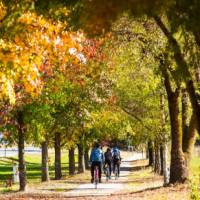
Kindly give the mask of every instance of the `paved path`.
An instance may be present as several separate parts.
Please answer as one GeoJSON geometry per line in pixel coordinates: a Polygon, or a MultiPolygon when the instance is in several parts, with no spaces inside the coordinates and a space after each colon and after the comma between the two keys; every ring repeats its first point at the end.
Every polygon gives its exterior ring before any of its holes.
{"type": "Polygon", "coordinates": [[[89,183],[87,184],[82,184],[75,189],[67,192],[66,191],[65,195],[70,196],[79,196],[96,195],[94,196],[103,195],[108,195],[119,192],[124,189],[125,185],[124,181],[128,180],[128,176],[129,176],[132,165],[131,161],[143,159],[144,154],[140,153],[133,152],[133,154],[132,156],[122,160],[121,169],[122,169],[120,175],[119,179],[116,180],[115,181],[113,176],[112,179],[107,182],[105,177],[102,178],[102,182],[104,183],[98,184],[98,189],[95,189],[94,184],[89,183]]]}
{"type": "MultiPolygon", "coordinates": [[[[17,156],[18,154],[18,148],[16,147],[9,147],[5,148],[1,147],[0,150],[0,157],[6,157],[17,156]]],[[[36,147],[31,147],[32,146],[28,147],[25,147],[25,153],[28,154],[41,154],[41,149],[36,147]]]]}

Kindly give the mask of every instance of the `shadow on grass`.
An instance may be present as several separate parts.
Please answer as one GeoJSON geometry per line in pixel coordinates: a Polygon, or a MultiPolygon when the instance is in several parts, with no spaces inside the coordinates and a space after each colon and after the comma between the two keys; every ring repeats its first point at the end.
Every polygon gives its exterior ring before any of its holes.
{"type": "MultiPolygon", "coordinates": [[[[26,163],[26,169],[28,178],[34,179],[38,179],[36,178],[41,177],[41,164],[33,163],[26,163]]],[[[3,180],[5,180],[10,177],[13,173],[13,167],[11,162],[4,161],[6,162],[2,163],[0,161],[0,181],[3,180]]],[[[63,166],[63,163],[62,165],[62,171],[66,173],[68,172],[69,167],[67,166],[63,166]]],[[[49,169],[50,174],[54,174],[55,167],[54,166],[50,166],[49,169]]]]}
{"type": "Polygon", "coordinates": [[[4,188],[5,186],[4,185],[0,185],[0,194],[14,194],[18,192],[19,190],[17,186],[18,185],[13,185],[12,187],[4,188]]]}

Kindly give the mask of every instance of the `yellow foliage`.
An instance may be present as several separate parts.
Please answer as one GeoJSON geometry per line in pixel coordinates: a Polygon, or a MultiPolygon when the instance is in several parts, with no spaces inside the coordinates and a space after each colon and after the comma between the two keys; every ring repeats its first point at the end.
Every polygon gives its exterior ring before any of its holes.
{"type": "MultiPolygon", "coordinates": [[[[17,19],[16,24],[17,29],[22,33],[15,33],[11,40],[8,33],[8,38],[0,39],[0,59],[1,73],[0,77],[1,85],[1,92],[0,99],[8,98],[14,104],[16,96],[14,88],[15,84],[21,85],[24,91],[20,91],[20,93],[28,93],[32,95],[32,97],[38,96],[41,92],[45,83],[43,75],[48,76],[52,76],[55,71],[61,70],[64,74],[69,75],[72,80],[75,79],[80,72],[80,64],[83,60],[79,60],[85,56],[79,53],[83,50],[83,46],[81,44],[84,40],[84,35],[81,33],[70,33],[64,30],[66,26],[60,22],[55,23],[50,20],[31,12],[26,12],[17,19]],[[69,48],[74,48],[78,51],[74,54],[69,54],[69,48]],[[77,67],[71,67],[73,65],[77,67]]],[[[80,83],[81,79],[77,79],[75,82],[80,83]]],[[[0,2],[0,12],[2,8],[2,4],[0,2]]]]}
{"type": "Polygon", "coordinates": [[[13,80],[9,78],[9,79],[4,75],[6,74],[0,73],[0,81],[1,79],[0,85],[1,83],[0,88],[0,96],[1,98],[6,97],[8,98],[11,104],[14,104],[15,102],[15,93],[13,87],[14,89],[14,84],[13,80]]]}

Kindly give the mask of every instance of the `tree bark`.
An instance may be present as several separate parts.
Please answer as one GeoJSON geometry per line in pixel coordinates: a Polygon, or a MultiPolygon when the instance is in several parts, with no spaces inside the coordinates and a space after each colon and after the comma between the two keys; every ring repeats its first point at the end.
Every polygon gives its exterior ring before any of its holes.
{"type": "Polygon", "coordinates": [[[163,165],[164,161],[163,152],[163,147],[164,146],[160,145],[160,173],[158,174],[163,175],[164,169],[164,163],[163,165]]]}
{"type": "Polygon", "coordinates": [[[69,175],[74,175],[75,173],[75,155],[74,150],[75,152],[74,148],[70,148],[69,151],[69,175]]]}
{"type": "Polygon", "coordinates": [[[49,174],[48,159],[48,143],[49,142],[46,141],[42,142],[42,182],[49,181],[49,174]]]}
{"type": "Polygon", "coordinates": [[[198,131],[199,135],[200,133],[200,106],[198,102],[198,98],[199,98],[195,91],[194,81],[193,80],[186,61],[185,62],[184,56],[181,51],[181,49],[177,41],[173,36],[173,35],[167,28],[159,16],[154,16],[154,19],[157,24],[167,38],[172,48],[174,53],[174,57],[178,67],[177,72],[181,71],[182,75],[183,74],[180,78],[184,80],[186,84],[186,88],[188,92],[193,110],[194,114],[196,117],[196,127],[198,131]]]}
{"type": "Polygon", "coordinates": [[[188,169],[185,165],[185,160],[184,155],[182,149],[182,133],[180,128],[179,111],[179,104],[180,90],[178,87],[173,93],[168,73],[164,67],[162,70],[163,75],[165,87],[167,92],[168,102],[169,112],[170,116],[171,134],[172,145],[171,146],[171,155],[170,176],[170,183],[184,183],[188,178],[188,169]]]}
{"type": "Polygon", "coordinates": [[[193,149],[195,141],[196,131],[196,117],[194,113],[193,113],[191,117],[189,126],[188,130],[188,134],[184,136],[184,145],[182,146],[184,154],[185,154],[186,162],[186,163],[188,167],[190,166],[190,162],[192,157],[193,149]]]}
{"type": "Polygon", "coordinates": [[[84,150],[82,145],[80,143],[78,146],[78,173],[84,173],[85,171],[84,155],[84,150]]]}
{"type": "Polygon", "coordinates": [[[60,180],[62,178],[61,163],[61,134],[59,133],[55,133],[55,180],[60,180]]]}
{"type": "Polygon", "coordinates": [[[184,153],[184,149],[187,143],[189,131],[189,98],[187,92],[187,90],[186,89],[182,89],[182,133],[183,131],[182,144],[183,151],[184,153]]]}
{"type": "Polygon", "coordinates": [[[154,172],[158,174],[160,174],[161,170],[161,162],[160,157],[161,159],[160,152],[160,146],[156,140],[155,145],[155,159],[154,172]]]}
{"type": "Polygon", "coordinates": [[[190,99],[192,106],[194,114],[197,120],[196,121],[196,127],[198,131],[199,135],[200,133],[200,106],[198,102],[198,96],[195,92],[194,84],[192,80],[189,81],[188,80],[186,84],[188,93],[189,93],[190,99]]]}
{"type": "Polygon", "coordinates": [[[167,141],[164,141],[163,148],[163,169],[164,181],[164,185],[167,185],[169,182],[169,174],[168,159],[168,148],[167,141]]]}
{"type": "Polygon", "coordinates": [[[86,146],[84,154],[85,167],[86,169],[90,169],[89,164],[89,148],[90,147],[86,146]]]}
{"type": "Polygon", "coordinates": [[[25,126],[23,118],[23,112],[19,110],[17,118],[18,122],[18,150],[19,166],[19,178],[20,184],[19,182],[20,187],[19,190],[21,191],[25,191],[26,189],[26,169],[24,156],[24,152],[25,136],[25,126]]]}
{"type": "Polygon", "coordinates": [[[153,166],[154,164],[153,151],[153,146],[152,141],[149,141],[148,144],[148,154],[149,162],[149,166],[153,166]]]}
{"type": "Polygon", "coordinates": [[[170,176],[170,183],[173,183],[178,182],[182,183],[186,181],[188,177],[188,171],[185,165],[185,161],[183,152],[182,151],[182,140],[180,127],[179,114],[179,106],[178,104],[179,94],[178,92],[174,94],[176,95],[172,95],[170,100],[169,98],[170,119],[171,123],[172,147],[171,148],[171,157],[170,176]]]}
{"type": "Polygon", "coordinates": [[[194,143],[195,143],[196,123],[196,117],[194,113],[195,112],[193,112],[189,123],[189,98],[186,90],[182,90],[182,123],[183,137],[182,148],[185,155],[186,164],[189,169],[190,163],[190,161],[192,156],[194,143]]]}
{"type": "Polygon", "coordinates": [[[164,94],[161,94],[160,99],[160,106],[162,114],[161,121],[162,127],[162,131],[163,139],[161,147],[161,175],[165,176],[164,177],[164,185],[167,185],[169,182],[169,176],[168,159],[168,144],[166,128],[166,123],[165,106],[165,99],[164,94]]]}
{"type": "MultiPolygon", "coordinates": [[[[190,121],[188,130],[188,134],[184,136],[183,141],[183,152],[185,153],[186,161],[187,159],[187,163],[188,167],[190,165],[190,161],[192,156],[194,144],[195,143],[196,129],[199,131],[197,123],[199,123],[199,118],[196,118],[198,114],[194,112],[196,112],[193,108],[193,112],[190,121]]],[[[200,78],[200,68],[196,68],[195,73],[196,82],[199,88],[200,78]]],[[[193,92],[194,94],[194,87],[192,86],[191,85],[193,92]]],[[[196,103],[192,102],[195,104],[198,104],[196,103]]],[[[200,44],[199,42],[198,45],[200,44]]],[[[199,133],[200,135],[200,132],[199,133]]]]}

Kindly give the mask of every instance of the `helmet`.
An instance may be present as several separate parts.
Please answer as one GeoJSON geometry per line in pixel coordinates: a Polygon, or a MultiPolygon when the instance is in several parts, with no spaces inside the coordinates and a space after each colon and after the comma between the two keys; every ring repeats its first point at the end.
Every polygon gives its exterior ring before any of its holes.
{"type": "Polygon", "coordinates": [[[101,147],[100,146],[99,143],[95,143],[94,147],[97,148],[101,147]]]}
{"type": "Polygon", "coordinates": [[[109,151],[111,151],[110,147],[108,147],[107,149],[107,153],[109,151]]]}

